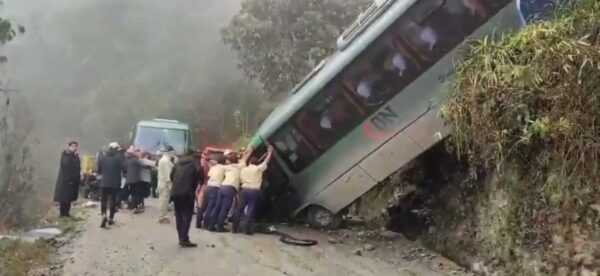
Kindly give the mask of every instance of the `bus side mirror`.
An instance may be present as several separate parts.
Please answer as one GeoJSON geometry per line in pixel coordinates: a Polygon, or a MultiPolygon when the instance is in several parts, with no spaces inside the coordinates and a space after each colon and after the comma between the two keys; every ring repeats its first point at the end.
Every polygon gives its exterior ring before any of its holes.
{"type": "Polygon", "coordinates": [[[130,130],[129,135],[129,139],[131,140],[133,138],[133,134],[130,130]]]}

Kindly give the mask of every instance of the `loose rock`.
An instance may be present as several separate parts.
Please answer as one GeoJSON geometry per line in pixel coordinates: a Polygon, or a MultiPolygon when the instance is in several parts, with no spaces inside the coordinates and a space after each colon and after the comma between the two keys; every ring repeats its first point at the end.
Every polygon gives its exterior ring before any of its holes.
{"type": "Polygon", "coordinates": [[[585,253],[581,253],[574,256],[573,259],[576,263],[588,266],[592,265],[594,258],[591,254],[585,253]]]}
{"type": "Polygon", "coordinates": [[[598,273],[590,270],[586,268],[581,268],[580,275],[583,276],[598,276],[598,273]]]}
{"type": "Polygon", "coordinates": [[[389,239],[389,240],[397,238],[399,235],[398,233],[388,230],[382,230],[381,232],[380,230],[379,236],[385,239],[389,239]]]}

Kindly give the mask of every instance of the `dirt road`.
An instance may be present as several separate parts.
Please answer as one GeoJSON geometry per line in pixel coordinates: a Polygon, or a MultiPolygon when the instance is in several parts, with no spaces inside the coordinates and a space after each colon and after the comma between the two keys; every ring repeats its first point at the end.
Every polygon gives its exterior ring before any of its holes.
{"type": "Polygon", "coordinates": [[[415,262],[402,261],[394,263],[375,257],[376,253],[366,252],[361,256],[356,255],[342,245],[329,243],[327,234],[307,229],[287,229],[295,234],[320,240],[318,245],[311,247],[299,247],[283,244],[273,236],[257,234],[253,236],[211,233],[193,228],[190,232],[191,240],[199,244],[198,249],[180,249],[177,243],[174,221],[170,224],[160,224],[156,222],[157,213],[155,200],[148,200],[145,213],[139,215],[123,212],[117,213],[116,219],[117,223],[109,230],[99,228],[100,217],[98,209],[90,209],[81,234],[69,245],[61,249],[64,260],[64,275],[230,275],[346,275],[444,275],[429,266],[415,262]]]}

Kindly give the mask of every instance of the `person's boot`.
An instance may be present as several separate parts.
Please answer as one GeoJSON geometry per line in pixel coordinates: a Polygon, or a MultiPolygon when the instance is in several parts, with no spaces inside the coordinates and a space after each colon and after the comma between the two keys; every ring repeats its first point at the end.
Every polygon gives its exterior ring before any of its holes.
{"type": "Polygon", "coordinates": [[[133,214],[139,214],[143,213],[143,209],[140,207],[136,208],[133,212],[133,214]]]}
{"type": "Polygon", "coordinates": [[[193,248],[197,247],[197,244],[195,243],[190,242],[192,241],[187,241],[183,242],[180,242],[179,245],[183,248],[193,248]]]}
{"type": "Polygon", "coordinates": [[[246,223],[243,228],[243,230],[244,234],[249,235],[253,235],[253,231],[252,224],[250,223],[246,223]]]}
{"type": "Polygon", "coordinates": [[[104,215],[103,214],[101,223],[100,227],[103,228],[107,228],[106,225],[108,221],[107,217],[104,215]]]}
{"type": "Polygon", "coordinates": [[[115,223],[114,218],[110,218],[108,221],[108,225],[114,225],[115,223]]]}
{"type": "Polygon", "coordinates": [[[222,226],[218,227],[216,229],[217,234],[218,233],[224,233],[229,232],[229,230],[222,226]]]}
{"type": "Polygon", "coordinates": [[[211,232],[215,232],[216,230],[215,226],[213,225],[211,225],[207,223],[204,224],[204,229],[211,232]]]}

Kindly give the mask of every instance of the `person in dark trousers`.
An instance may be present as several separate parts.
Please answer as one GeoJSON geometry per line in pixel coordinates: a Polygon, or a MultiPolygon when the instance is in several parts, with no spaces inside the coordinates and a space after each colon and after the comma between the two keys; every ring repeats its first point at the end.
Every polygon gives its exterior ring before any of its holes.
{"type": "Polygon", "coordinates": [[[240,170],[240,176],[242,190],[239,204],[233,218],[233,223],[232,232],[236,234],[239,230],[240,224],[243,218],[243,233],[251,235],[252,233],[252,224],[255,216],[256,206],[260,197],[261,188],[263,176],[263,172],[267,170],[267,165],[272,157],[273,147],[269,145],[267,155],[264,161],[260,163],[259,159],[255,157],[250,158],[249,165],[240,170]]]}
{"type": "Polygon", "coordinates": [[[106,229],[107,222],[110,226],[114,224],[114,218],[118,202],[117,198],[121,185],[121,181],[125,166],[124,158],[118,153],[119,145],[116,143],[110,143],[108,152],[104,155],[103,155],[98,164],[98,174],[102,175],[101,188],[101,210],[102,218],[101,227],[106,229]],[[107,204],[110,211],[108,219],[106,215],[107,208],[107,204]]]}
{"type": "Polygon", "coordinates": [[[221,156],[217,157],[217,164],[210,167],[208,174],[208,178],[207,187],[203,195],[202,205],[199,209],[197,216],[197,227],[202,226],[207,230],[211,231],[215,231],[214,227],[210,227],[214,224],[215,217],[213,217],[214,213],[214,209],[216,209],[219,189],[225,177],[225,166],[226,160],[225,156],[221,156]]]}
{"type": "Polygon", "coordinates": [[[210,229],[214,228],[216,223],[216,232],[224,232],[228,231],[224,227],[225,221],[231,209],[235,197],[240,185],[240,172],[246,165],[248,159],[253,151],[249,148],[244,154],[240,161],[235,153],[227,155],[228,163],[225,167],[225,178],[223,181],[218,193],[217,205],[213,212],[212,216],[214,219],[208,227],[210,229]]]}
{"type": "Polygon", "coordinates": [[[140,161],[142,166],[140,180],[141,178],[142,187],[141,208],[145,208],[145,198],[149,197],[151,193],[152,171],[156,169],[155,162],[149,159],[149,153],[141,153],[141,157],[140,161]]]}
{"type": "Polygon", "coordinates": [[[143,198],[143,185],[141,177],[142,173],[143,165],[140,160],[141,158],[141,151],[131,148],[129,152],[130,154],[126,161],[126,169],[125,184],[129,189],[131,196],[131,206],[134,214],[139,214],[143,212],[141,205],[143,198]]]}
{"type": "Polygon", "coordinates": [[[170,194],[170,199],[174,204],[176,224],[180,246],[185,248],[190,247],[195,247],[198,245],[191,242],[188,235],[193,216],[196,190],[199,184],[203,183],[203,176],[198,168],[194,153],[192,152],[187,152],[185,156],[178,161],[171,172],[171,180],[173,184],[170,194]]]}
{"type": "MultiPolygon", "coordinates": [[[[203,152],[201,155],[200,164],[201,171],[204,178],[203,183],[197,188],[196,195],[196,205],[198,214],[202,214],[203,210],[202,208],[204,200],[204,194],[206,190],[208,181],[208,175],[211,165],[211,161],[207,153],[203,152]]],[[[202,228],[202,215],[197,215],[196,228],[202,228]]]]}
{"type": "Polygon", "coordinates": [[[158,185],[158,161],[162,156],[162,152],[158,151],[155,156],[154,160],[153,161],[153,165],[154,169],[151,170],[151,196],[154,198],[158,198],[158,189],[157,191],[158,185]]]}
{"type": "Polygon", "coordinates": [[[59,172],[54,194],[54,202],[59,203],[60,217],[70,217],[70,211],[72,202],[77,200],[81,178],[81,166],[80,159],[77,152],[78,150],[78,142],[74,141],[68,142],[68,148],[62,152],[60,162],[59,172]]]}
{"type": "MultiPolygon", "coordinates": [[[[130,208],[129,208],[132,204],[129,201],[130,192],[128,188],[125,184],[125,175],[123,174],[120,187],[117,196],[117,210],[122,209],[123,202],[125,202],[128,204],[128,209],[132,209],[130,208]]],[[[123,148],[119,148],[117,153],[122,159],[125,162],[128,155],[125,149],[123,148]]]]}
{"type": "Polygon", "coordinates": [[[158,198],[157,186],[158,182],[158,173],[157,169],[153,169],[151,172],[151,194],[152,198],[158,198]]]}

